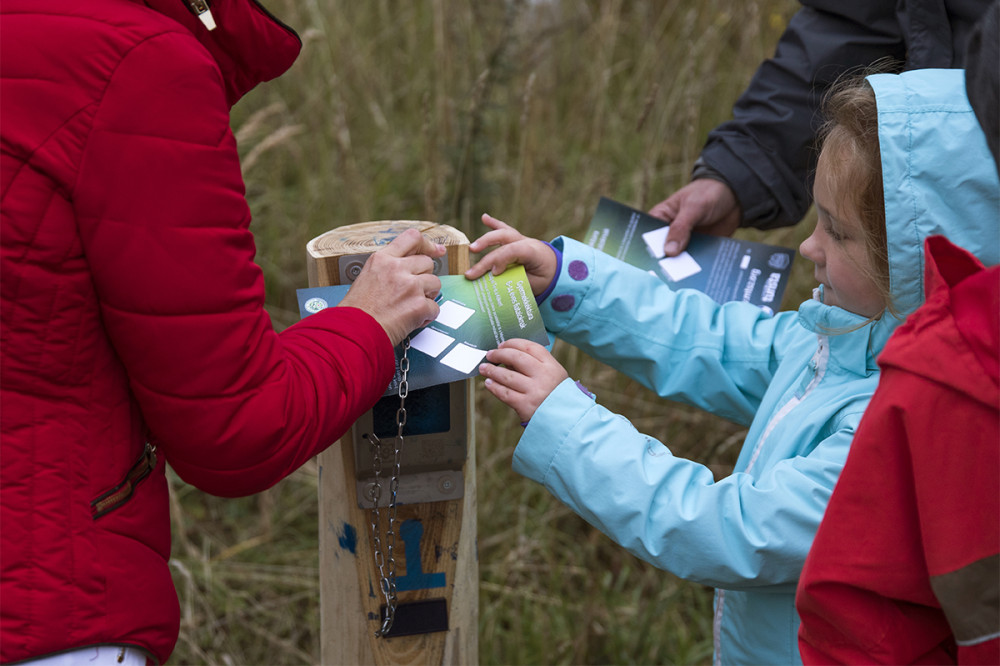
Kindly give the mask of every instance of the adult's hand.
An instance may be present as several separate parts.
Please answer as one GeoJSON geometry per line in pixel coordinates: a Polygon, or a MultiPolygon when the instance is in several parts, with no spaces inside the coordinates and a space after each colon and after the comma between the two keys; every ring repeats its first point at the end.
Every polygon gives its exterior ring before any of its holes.
{"type": "Polygon", "coordinates": [[[650,214],[666,221],[670,226],[663,250],[667,256],[676,256],[686,248],[693,230],[719,236],[731,236],[739,227],[742,216],[741,208],[731,188],[723,182],[708,178],[699,178],[691,182],[651,209],[650,214]]]}
{"type": "Polygon", "coordinates": [[[435,300],[441,289],[441,279],[433,274],[434,258],[443,256],[446,251],[445,246],[430,242],[417,229],[406,230],[390,243],[371,255],[339,306],[360,308],[371,315],[383,328],[395,347],[412,331],[433,321],[439,315],[439,307],[435,300]]]}
{"type": "Polygon", "coordinates": [[[529,283],[535,296],[544,292],[555,277],[557,262],[556,256],[552,248],[542,241],[526,237],[511,226],[489,215],[483,214],[482,220],[491,230],[472,242],[468,248],[473,252],[480,252],[488,247],[500,246],[484,256],[465,272],[466,279],[474,280],[489,271],[498,276],[511,264],[518,263],[524,265],[529,283]]]}

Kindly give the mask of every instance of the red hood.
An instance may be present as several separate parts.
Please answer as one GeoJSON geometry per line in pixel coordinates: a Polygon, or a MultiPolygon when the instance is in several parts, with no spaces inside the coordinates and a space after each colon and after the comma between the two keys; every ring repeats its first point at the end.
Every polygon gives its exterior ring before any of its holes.
{"type": "Polygon", "coordinates": [[[217,28],[210,32],[191,11],[186,0],[133,0],[167,16],[187,27],[215,58],[224,76],[229,104],[233,105],[244,95],[260,83],[276,78],[291,66],[301,50],[301,40],[296,32],[273,16],[255,0],[208,0],[217,28]]]}
{"type": "Polygon", "coordinates": [[[931,236],[925,242],[926,257],[925,270],[926,304],[907,319],[892,337],[878,360],[880,366],[901,369],[939,383],[995,408],[994,403],[1000,381],[997,341],[997,314],[1000,310],[1000,267],[985,269],[976,257],[941,236],[931,236]]]}

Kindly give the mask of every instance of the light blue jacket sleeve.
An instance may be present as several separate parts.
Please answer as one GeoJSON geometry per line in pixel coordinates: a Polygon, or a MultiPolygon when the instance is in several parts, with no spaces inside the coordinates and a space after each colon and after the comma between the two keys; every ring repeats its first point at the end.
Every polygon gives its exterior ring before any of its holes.
{"type": "Polygon", "coordinates": [[[581,516],[637,556],[681,577],[721,588],[792,592],[876,377],[858,378],[843,370],[830,370],[820,389],[809,391],[810,357],[818,347],[816,334],[802,326],[798,312],[784,312],[772,317],[745,303],[719,304],[698,291],[669,289],[660,279],[568,238],[554,243],[563,253],[562,270],[553,292],[541,307],[548,330],[660,394],[751,426],[735,473],[717,482],[708,466],[675,456],[660,442],[637,431],[626,419],[603,408],[567,380],[548,396],[532,417],[514,453],[514,470],[540,483],[581,516]]]}
{"type": "Polygon", "coordinates": [[[553,244],[563,252],[562,270],[553,292],[540,306],[548,330],[601,361],[608,364],[664,397],[684,402],[744,425],[749,424],[784,352],[791,329],[797,327],[794,311],[769,316],[753,305],[735,301],[721,306],[702,292],[692,290],[673,290],[656,277],[571,239],[559,238],[553,244]]]}
{"type": "MultiPolygon", "coordinates": [[[[844,415],[837,424],[816,433],[817,445],[805,455],[789,457],[763,468],[760,475],[737,472],[717,482],[708,467],[673,455],[662,443],[637,431],[627,420],[598,405],[567,379],[538,407],[514,453],[513,470],[538,482],[578,514],[636,556],[685,579],[724,589],[758,589],[771,586],[774,591],[792,591],[847,452],[860,412],[844,415]]],[[[799,434],[809,441],[811,434],[799,434]]]]}

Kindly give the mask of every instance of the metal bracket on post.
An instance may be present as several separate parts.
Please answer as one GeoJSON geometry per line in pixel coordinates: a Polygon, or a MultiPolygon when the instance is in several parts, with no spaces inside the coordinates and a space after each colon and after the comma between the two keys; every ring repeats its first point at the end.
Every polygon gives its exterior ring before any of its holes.
{"type": "MultiPolygon", "coordinates": [[[[465,418],[451,419],[452,414],[462,414],[465,409],[464,384],[444,384],[409,391],[407,399],[408,417],[404,432],[406,444],[401,453],[399,487],[397,501],[401,504],[409,504],[459,499],[463,497],[464,481],[462,471],[467,455],[468,431],[465,418]]],[[[355,452],[354,456],[359,508],[369,509],[374,507],[371,491],[374,475],[369,449],[370,443],[363,435],[373,433],[381,439],[391,439],[395,432],[394,414],[399,399],[394,396],[385,396],[353,425],[351,434],[355,452]]],[[[380,507],[389,501],[383,494],[380,507]]]]}
{"type": "MultiPolygon", "coordinates": [[[[339,258],[338,267],[340,280],[337,284],[347,285],[352,283],[360,274],[367,260],[371,253],[362,253],[358,254],[345,255],[339,258]]],[[[443,257],[433,258],[434,266],[433,273],[438,276],[449,275],[448,262],[443,257]]]]}

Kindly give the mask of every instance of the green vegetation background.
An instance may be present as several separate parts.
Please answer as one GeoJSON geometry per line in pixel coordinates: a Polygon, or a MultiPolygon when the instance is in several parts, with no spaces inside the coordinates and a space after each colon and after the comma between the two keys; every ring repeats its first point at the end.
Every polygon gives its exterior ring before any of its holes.
{"type": "MultiPolygon", "coordinates": [[[[730,0],[555,0],[478,2],[474,0],[270,0],[267,8],[299,32],[304,42],[302,54],[288,74],[251,92],[233,111],[233,127],[239,139],[260,264],[266,274],[268,310],[279,330],[298,320],[295,289],[307,286],[304,247],[310,239],[338,226],[380,219],[423,219],[456,226],[473,239],[483,231],[478,216],[487,211],[535,237],[582,236],[601,195],[647,210],[684,183],[709,129],[729,117],[732,104],[761,60],[768,57],[798,3],[786,0],[735,3],[730,0]]],[[[711,656],[711,592],[637,560],[509,468],[518,430],[516,416],[479,388],[477,410],[480,664],[602,664],[707,663],[711,656]]],[[[311,463],[266,493],[237,500],[209,497],[171,476],[173,528],[172,570],[181,600],[181,633],[172,664],[307,664],[320,662],[316,466],[311,463]]],[[[575,350],[556,344],[556,355],[611,408],[680,455],[706,461],[720,478],[730,471],[745,429],[663,400],[575,350]]],[[[811,266],[799,257],[783,309],[795,309],[812,288],[811,266]]],[[[813,226],[809,220],[795,228],[767,233],[739,232],[744,237],[796,248],[813,226]]]]}

